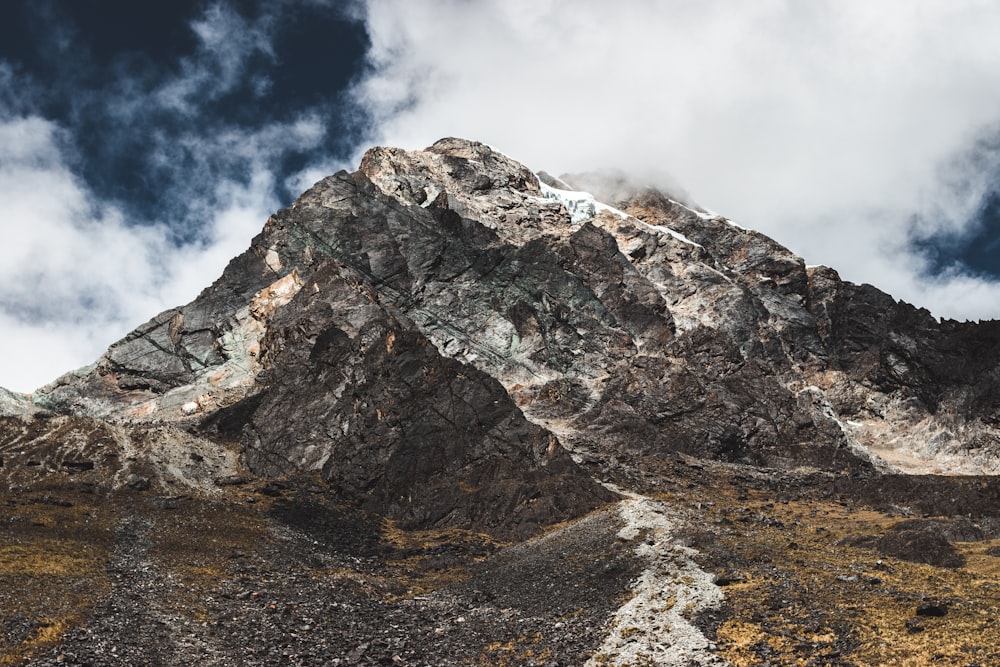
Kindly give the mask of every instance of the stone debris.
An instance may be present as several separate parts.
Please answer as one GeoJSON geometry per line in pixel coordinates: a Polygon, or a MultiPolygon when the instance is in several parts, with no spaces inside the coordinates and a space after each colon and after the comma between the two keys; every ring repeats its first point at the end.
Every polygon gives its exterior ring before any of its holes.
{"type": "Polygon", "coordinates": [[[618,538],[635,544],[635,553],[647,565],[633,587],[634,596],[613,615],[609,623],[610,633],[586,666],[647,664],[722,665],[730,664],[713,653],[715,647],[692,621],[700,614],[720,608],[723,596],[712,575],[700,569],[693,560],[694,550],[675,543],[673,531],[677,521],[676,512],[665,503],[632,493],[624,492],[628,498],[619,503],[619,511],[626,524],[618,533],[618,538]]]}

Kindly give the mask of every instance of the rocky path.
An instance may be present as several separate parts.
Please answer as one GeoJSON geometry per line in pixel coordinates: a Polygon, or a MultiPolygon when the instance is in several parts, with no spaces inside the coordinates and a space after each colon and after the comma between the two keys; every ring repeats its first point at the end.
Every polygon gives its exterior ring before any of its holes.
{"type": "Polygon", "coordinates": [[[699,568],[692,558],[694,550],[674,543],[676,513],[664,502],[608,485],[614,491],[627,497],[619,505],[619,512],[626,525],[618,532],[618,539],[635,543],[635,555],[648,564],[633,586],[634,596],[614,614],[609,626],[610,633],[586,666],[649,664],[666,665],[721,666],[730,664],[713,653],[715,647],[691,621],[699,614],[721,606],[724,597],[713,581],[712,575],[699,568]]]}
{"type": "Polygon", "coordinates": [[[33,664],[43,665],[62,664],[81,664],[94,666],[159,665],[166,667],[178,667],[195,664],[211,667],[221,667],[235,664],[225,648],[212,638],[199,632],[198,622],[170,608],[170,594],[180,586],[173,575],[157,565],[150,552],[155,525],[153,519],[132,507],[120,521],[115,532],[115,547],[107,567],[111,589],[105,601],[96,609],[88,623],[65,634],[58,650],[45,659],[33,664]]]}

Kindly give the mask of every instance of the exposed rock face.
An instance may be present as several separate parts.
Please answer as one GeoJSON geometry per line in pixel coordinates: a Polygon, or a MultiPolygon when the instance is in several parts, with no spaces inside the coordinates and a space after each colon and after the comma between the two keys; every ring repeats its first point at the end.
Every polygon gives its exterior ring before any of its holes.
{"type": "Polygon", "coordinates": [[[174,426],[165,424],[117,424],[95,418],[72,416],[37,416],[0,417],[0,470],[8,489],[30,489],[69,484],[104,490],[140,486],[148,489],[151,480],[160,493],[197,492],[213,495],[216,491],[215,480],[234,475],[238,470],[238,455],[236,451],[194,436],[174,426]]]}
{"type": "Polygon", "coordinates": [[[856,438],[865,445],[890,457],[896,447],[911,451],[933,462],[937,472],[1000,471],[1000,399],[996,390],[1000,365],[1000,322],[936,322],[928,312],[894,300],[869,285],[858,286],[840,281],[834,271],[822,267],[810,271],[809,306],[831,358],[826,374],[820,380],[837,411],[847,419],[856,438]]]}
{"type": "Polygon", "coordinates": [[[267,388],[230,409],[237,413],[249,403],[248,419],[241,432],[246,464],[258,474],[280,475],[292,470],[322,470],[323,479],[373,513],[395,519],[405,528],[439,525],[474,527],[496,533],[532,534],[541,525],[568,518],[614,496],[584,479],[554,435],[527,421],[496,380],[473,367],[442,356],[423,335],[407,328],[366,298],[363,284],[343,278],[333,263],[319,270],[290,307],[274,320],[263,345],[269,369],[261,381],[267,388]],[[352,310],[356,319],[339,327],[336,311],[352,310]]]}
{"type": "MultiPolygon", "coordinates": [[[[845,284],[830,268],[811,268],[773,240],[654,192],[596,176],[569,176],[615,200],[605,204],[546,174],[544,183],[522,165],[476,142],[446,138],[425,151],[372,148],[355,174],[339,173],[316,184],[291,207],[274,214],[248,251],[233,261],[219,280],[189,305],[160,315],[117,344],[92,368],[65,377],[34,395],[36,405],[99,416],[173,419],[207,415],[235,403],[268,411],[303,378],[332,385],[307,401],[314,413],[339,417],[344,386],[372,388],[371,378],[321,377],[323,355],[339,355],[345,368],[377,364],[357,336],[430,342],[440,357],[471,365],[497,380],[529,419],[580,452],[677,452],[767,466],[807,466],[833,470],[884,467],[873,451],[900,465],[972,472],[1000,470],[997,324],[943,323],[870,287],[845,284]]],[[[322,429],[283,452],[289,434],[262,425],[261,418],[247,420],[247,465],[266,474],[318,469],[364,428],[322,429]]]]}

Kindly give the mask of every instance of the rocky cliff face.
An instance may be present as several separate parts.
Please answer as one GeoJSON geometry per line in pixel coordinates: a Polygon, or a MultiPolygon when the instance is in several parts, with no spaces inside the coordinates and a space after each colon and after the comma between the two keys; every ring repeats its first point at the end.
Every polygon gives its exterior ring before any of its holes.
{"type": "MultiPolygon", "coordinates": [[[[60,412],[173,421],[207,416],[240,401],[244,407],[289,385],[286,371],[304,368],[307,353],[319,359],[336,329],[353,350],[340,352],[356,363],[369,350],[355,339],[374,324],[395,336],[407,332],[431,344],[437,355],[473,367],[498,381],[530,422],[547,429],[578,453],[675,452],[759,465],[832,469],[884,467],[883,458],[900,466],[966,472],[1000,470],[997,422],[997,326],[942,322],[871,287],[846,284],[830,268],[806,268],[800,258],[761,234],[684,205],[661,193],[594,176],[567,177],[609,198],[606,204],[547,175],[543,183],[530,170],[481,144],[447,138],[425,151],[370,150],[357,173],[329,176],[271,219],[246,253],[234,260],[219,280],[189,305],[160,315],[117,344],[95,365],[35,393],[34,404],[60,412]]],[[[328,433],[312,442],[310,453],[275,451],[276,435],[256,424],[245,434],[248,465],[267,474],[322,468],[336,439],[328,433]]],[[[340,393],[347,379],[327,380],[340,393]]]]}
{"type": "MultiPolygon", "coordinates": [[[[372,556],[372,540],[407,542],[393,531],[467,531],[487,539],[521,540],[619,499],[620,486],[630,487],[618,520],[606,509],[557,538],[624,563],[607,581],[623,581],[640,570],[650,587],[697,569],[679,545],[669,568],[662,563],[680,520],[661,501],[644,498],[696,469],[690,489],[721,477],[750,488],[759,474],[807,489],[826,489],[830,480],[853,479],[844,493],[863,498],[894,470],[1000,473],[1000,325],[942,322],[873,288],[844,283],[831,268],[811,267],[773,240],[661,193],[605,175],[546,176],[476,142],[445,138],[422,152],[377,147],[368,152],[357,172],[331,175],[271,217],[248,249],[190,304],[160,314],[114,345],[94,365],[68,374],[28,397],[0,392],[0,472],[11,490],[71,487],[75,493],[150,494],[161,510],[199,497],[215,504],[268,498],[267,515],[302,530],[331,549],[372,556]],[[649,534],[632,561],[621,555],[621,544],[649,534]],[[355,547],[331,546],[360,531],[355,547]]],[[[582,634],[572,661],[601,649],[608,660],[626,661],[635,634],[622,625],[601,644],[598,633],[582,634]]],[[[684,640],[634,619],[653,645],[687,645],[701,664],[717,664],[706,637],[693,627],[684,640]]],[[[695,609],[719,604],[717,593],[686,588],[695,609]]],[[[549,548],[544,539],[513,558],[519,568],[549,548]]],[[[899,503],[917,502],[917,486],[895,480],[899,503]]],[[[680,655],[649,649],[656,659],[675,660],[680,655]]],[[[603,604],[625,593],[619,582],[603,604]]],[[[687,621],[678,613],[669,625],[681,629],[687,621]]],[[[128,526],[151,519],[125,515],[128,526]]]]}

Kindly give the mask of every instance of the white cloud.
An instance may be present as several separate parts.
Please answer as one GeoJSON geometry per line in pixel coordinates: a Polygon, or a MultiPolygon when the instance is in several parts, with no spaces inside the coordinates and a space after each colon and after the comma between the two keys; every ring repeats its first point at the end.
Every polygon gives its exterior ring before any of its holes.
{"type": "MultiPolygon", "coordinates": [[[[67,371],[96,360],[109,344],[162,310],[187,302],[218,277],[229,260],[246,249],[271,212],[279,207],[277,170],[289,152],[310,152],[326,138],[328,121],[315,110],[301,110],[284,120],[240,126],[205,111],[205,104],[246,83],[262,92],[269,85],[247,61],[256,55],[274,58],[271,40],[282,6],[276,4],[251,22],[222,3],[215,3],[190,24],[199,44],[195,53],[156,79],[146,72],[117,79],[109,96],[83,90],[77,92],[105,111],[107,120],[139,127],[144,139],[142,161],[158,179],[158,204],[145,220],[128,219],[127,204],[103,200],[75,170],[80,143],[70,129],[31,112],[32,95],[16,100],[0,94],[0,220],[7,242],[0,273],[0,342],[8,352],[0,369],[0,386],[24,391],[34,389],[67,371]],[[145,123],[166,116],[179,128],[145,123]]],[[[14,81],[13,69],[0,60],[0,81],[14,81]]],[[[32,91],[33,82],[24,74],[17,81],[21,90],[32,91]]],[[[120,141],[135,141],[134,133],[120,141]]]]}
{"type": "Polygon", "coordinates": [[[228,261],[248,247],[249,241],[279,204],[275,194],[275,177],[268,168],[269,151],[281,151],[280,135],[287,142],[315,141],[322,128],[308,118],[288,125],[268,126],[255,133],[223,133],[216,144],[206,143],[202,150],[237,150],[253,156],[248,177],[237,179],[218,175],[210,198],[195,204],[190,213],[203,223],[198,241],[176,246],[165,223],[142,226],[126,225],[120,210],[96,200],[65,164],[57,139],[60,133],[55,124],[35,116],[0,119],[0,142],[7,148],[0,156],[0,218],[8,243],[0,268],[0,329],[6,355],[0,385],[22,391],[31,390],[72,369],[96,360],[109,344],[165,308],[188,302],[219,275],[228,261]]]}
{"type": "Polygon", "coordinates": [[[367,4],[371,72],[355,89],[356,98],[371,114],[375,142],[419,148],[442,136],[455,135],[485,140],[532,167],[554,172],[617,166],[645,180],[681,183],[700,203],[775,237],[812,262],[833,265],[849,280],[873,283],[938,315],[963,318],[1000,317],[1000,289],[996,284],[957,275],[931,281],[921,276],[924,265],[906,246],[917,217],[920,231],[963,228],[996,166],[981,168],[996,152],[973,158],[975,140],[998,127],[1000,101],[1000,6],[990,2],[933,0],[885,2],[846,0],[804,3],[787,0],[686,2],[682,1],[524,0],[373,0],[367,4]]]}
{"type": "Polygon", "coordinates": [[[96,358],[104,346],[137,322],[137,313],[145,311],[147,318],[154,303],[150,278],[166,244],[161,230],[125,227],[117,210],[96,205],[63,163],[57,143],[58,128],[39,117],[15,117],[0,122],[0,140],[6,148],[0,156],[0,217],[8,243],[0,271],[4,348],[13,351],[4,361],[4,384],[19,389],[32,388],[42,376],[51,379],[71,368],[96,358]]]}

